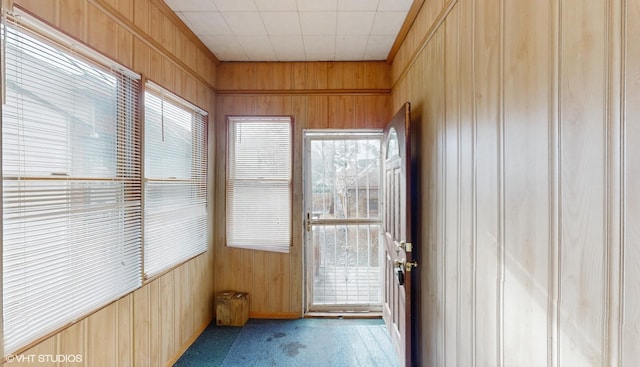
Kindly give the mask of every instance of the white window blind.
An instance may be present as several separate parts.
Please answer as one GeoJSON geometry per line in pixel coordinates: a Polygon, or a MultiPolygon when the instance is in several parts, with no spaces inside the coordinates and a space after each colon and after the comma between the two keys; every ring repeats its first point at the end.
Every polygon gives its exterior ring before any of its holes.
{"type": "Polygon", "coordinates": [[[292,138],[292,121],[290,117],[228,117],[228,150],[226,200],[226,230],[227,246],[287,253],[291,244],[291,204],[292,138]]]}
{"type": "MultiPolygon", "coordinates": [[[[4,353],[10,353],[141,286],[141,173],[137,96],[139,88],[138,77],[116,65],[102,66],[78,54],[98,56],[76,45],[70,52],[70,43],[63,45],[49,41],[18,24],[3,25],[2,36],[5,47],[4,103],[2,111],[3,233],[3,287],[4,353]]],[[[60,41],[64,36],[51,33],[60,41]]]]}
{"type": "Polygon", "coordinates": [[[147,89],[145,93],[145,155],[144,246],[144,269],[146,277],[151,277],[174,265],[178,264],[207,250],[208,241],[207,220],[207,169],[207,122],[205,113],[152,83],[147,83],[147,89]]]}

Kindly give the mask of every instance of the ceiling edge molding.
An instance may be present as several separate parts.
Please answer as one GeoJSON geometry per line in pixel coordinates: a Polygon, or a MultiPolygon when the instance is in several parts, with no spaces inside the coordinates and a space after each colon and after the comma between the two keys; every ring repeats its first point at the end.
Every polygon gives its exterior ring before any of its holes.
{"type": "Polygon", "coordinates": [[[402,44],[406,38],[413,24],[424,4],[425,0],[414,0],[414,1],[410,9],[392,46],[387,57],[386,62],[390,64],[392,63],[394,59],[402,44]]]}

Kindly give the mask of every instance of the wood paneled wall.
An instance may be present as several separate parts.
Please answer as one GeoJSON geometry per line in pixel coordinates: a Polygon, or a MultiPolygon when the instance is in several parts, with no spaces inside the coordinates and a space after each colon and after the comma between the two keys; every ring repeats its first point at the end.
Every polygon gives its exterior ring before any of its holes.
{"type": "Polygon", "coordinates": [[[417,366],[633,366],[640,360],[640,195],[635,187],[640,176],[640,104],[640,44],[633,39],[640,31],[640,5],[637,1],[609,0],[454,0],[427,2],[393,63],[393,111],[406,101],[411,101],[418,149],[415,158],[419,171],[417,255],[420,261],[417,329],[417,366]]]}
{"type": "MultiPolygon", "coordinates": [[[[39,363],[40,366],[158,366],[170,365],[209,322],[214,316],[213,295],[214,277],[212,249],[144,285],[139,289],[51,336],[21,354],[26,355],[81,355],[83,363],[39,363]]],[[[12,2],[68,34],[206,110],[210,113],[210,135],[209,171],[214,172],[213,128],[214,96],[212,88],[215,78],[217,60],[185,28],[160,0],[17,0],[12,2]]],[[[17,366],[22,365],[15,361],[5,366],[17,366]]]]}
{"type": "Polygon", "coordinates": [[[390,66],[383,62],[316,62],[312,63],[223,63],[219,65],[217,78],[218,88],[216,114],[216,157],[226,157],[226,115],[291,115],[294,119],[293,212],[293,245],[289,254],[285,254],[230,248],[225,244],[225,165],[221,161],[216,172],[216,202],[214,252],[216,275],[216,291],[231,289],[250,293],[250,317],[296,318],[302,316],[302,250],[303,240],[302,163],[302,129],[320,129],[383,128],[391,116],[390,66]]]}

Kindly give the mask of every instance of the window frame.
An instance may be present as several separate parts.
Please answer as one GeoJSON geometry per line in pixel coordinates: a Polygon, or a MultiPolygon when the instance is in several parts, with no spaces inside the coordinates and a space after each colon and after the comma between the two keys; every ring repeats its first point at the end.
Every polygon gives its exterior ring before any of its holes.
{"type": "MultiPolygon", "coordinates": [[[[142,223],[142,198],[141,175],[140,170],[142,161],[129,158],[140,154],[143,145],[141,126],[143,111],[140,96],[142,89],[142,76],[80,42],[64,34],[59,30],[16,8],[15,12],[7,14],[7,21],[2,23],[4,37],[9,37],[7,33],[9,28],[18,33],[15,37],[30,39],[75,62],[83,63],[84,72],[108,74],[114,78],[115,110],[112,120],[108,120],[107,124],[115,123],[113,141],[106,141],[113,144],[106,152],[112,153],[116,159],[111,175],[89,174],[74,175],[73,171],[59,172],[52,170],[50,175],[45,175],[37,170],[16,174],[2,173],[2,187],[5,192],[5,182],[34,181],[50,182],[56,186],[66,182],[67,190],[75,186],[84,186],[88,183],[104,184],[121,183],[124,196],[116,196],[112,205],[122,205],[120,217],[126,227],[135,222],[142,223]],[[132,201],[137,202],[137,214],[133,211],[134,217],[130,217],[129,206],[132,201]]],[[[138,236],[123,242],[107,243],[107,250],[118,252],[128,246],[129,256],[139,265],[124,276],[132,281],[121,286],[117,292],[108,292],[96,302],[90,302],[65,314],[63,318],[53,319],[35,332],[26,334],[27,339],[19,339],[8,348],[5,341],[3,354],[21,352],[41,338],[64,329],[77,320],[84,317],[134,291],[142,286],[142,244],[141,240],[143,228],[140,224],[134,231],[138,236]]],[[[106,200],[102,193],[98,195],[87,186],[81,195],[68,199],[69,210],[74,211],[74,202],[80,205],[88,205],[86,201],[95,198],[106,200]]],[[[3,129],[5,128],[6,80],[7,71],[5,57],[6,53],[3,44],[2,71],[2,107],[0,117],[3,129]]],[[[56,226],[55,231],[65,234],[67,244],[74,245],[68,238],[78,233],[69,232],[69,227],[85,227],[91,224],[84,218],[77,218],[78,222],[69,224],[65,227],[56,226]]],[[[87,143],[86,138],[76,141],[70,135],[63,139],[70,148],[87,143]]],[[[94,272],[93,278],[106,284],[120,281],[115,278],[97,279],[98,274],[94,272]]],[[[5,198],[2,199],[3,237],[6,231],[5,224],[5,198]]],[[[129,230],[122,229],[113,236],[130,235],[129,230]]],[[[16,115],[17,124],[24,124],[24,116],[16,115]]],[[[88,294],[83,290],[79,289],[80,294],[86,299],[88,294]]],[[[5,261],[5,243],[3,239],[2,254],[5,261]]],[[[6,339],[6,331],[3,324],[2,338],[6,339]]],[[[56,289],[44,284],[45,288],[51,291],[56,289]]],[[[3,320],[7,311],[3,305],[3,320]]],[[[66,219],[74,219],[67,212],[66,219]]],[[[98,234],[100,240],[108,237],[98,234]]],[[[25,186],[14,190],[26,190],[25,186]]],[[[6,270],[3,265],[3,281],[6,270]]],[[[60,67],[52,63],[51,68],[60,67]]],[[[30,49],[19,48],[20,52],[30,49]]],[[[87,213],[95,213],[95,208],[87,213]]],[[[55,310],[61,306],[58,302],[55,310]]],[[[16,62],[23,62],[20,57],[16,62]]],[[[5,288],[3,283],[3,300],[5,288]]],[[[21,199],[20,208],[24,205],[21,199]]],[[[34,138],[36,142],[42,139],[34,138]]],[[[42,272],[47,273],[46,267],[42,272]]]]}
{"type": "MultiPolygon", "coordinates": [[[[293,220],[294,204],[293,199],[294,195],[293,190],[293,181],[295,148],[296,144],[295,133],[295,120],[293,115],[229,115],[225,116],[225,126],[226,130],[225,139],[225,241],[225,247],[244,249],[282,253],[290,253],[293,242],[293,220]],[[231,124],[235,121],[267,121],[275,119],[288,119],[289,129],[289,177],[287,181],[289,204],[288,242],[287,245],[275,245],[271,246],[267,245],[249,244],[238,245],[230,244],[229,233],[229,216],[232,211],[230,208],[230,198],[229,187],[234,180],[230,174],[231,166],[230,162],[231,156],[231,124]]],[[[261,181],[257,177],[254,181],[261,181]]]]}
{"type": "Polygon", "coordinates": [[[142,263],[142,276],[145,283],[154,279],[190,260],[208,251],[211,240],[211,221],[209,195],[209,153],[208,149],[209,137],[208,131],[210,122],[208,112],[149,79],[145,79],[142,95],[142,107],[145,112],[141,122],[143,127],[142,142],[142,163],[141,178],[143,189],[143,201],[142,205],[143,215],[142,229],[143,233],[142,246],[143,250],[142,263]],[[148,154],[147,143],[147,93],[160,99],[162,103],[169,102],[175,107],[183,110],[192,114],[191,120],[192,138],[197,136],[194,127],[197,123],[194,116],[198,114],[202,119],[203,129],[202,133],[203,139],[202,146],[203,172],[204,188],[199,187],[197,195],[202,197],[206,218],[204,227],[206,242],[203,247],[187,256],[176,259],[164,264],[161,268],[150,271],[147,262],[148,249],[147,242],[147,224],[146,211],[147,205],[146,200],[148,188],[146,184],[193,184],[197,185],[200,181],[195,175],[196,143],[192,147],[191,178],[169,177],[147,177],[146,158],[148,154]]]}

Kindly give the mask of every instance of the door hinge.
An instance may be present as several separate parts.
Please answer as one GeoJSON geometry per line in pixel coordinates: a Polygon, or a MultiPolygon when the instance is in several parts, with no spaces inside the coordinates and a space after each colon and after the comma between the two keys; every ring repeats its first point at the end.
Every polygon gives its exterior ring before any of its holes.
{"type": "Polygon", "coordinates": [[[403,241],[398,242],[400,243],[396,243],[396,246],[401,249],[402,249],[406,252],[412,252],[412,243],[403,241]]]}

